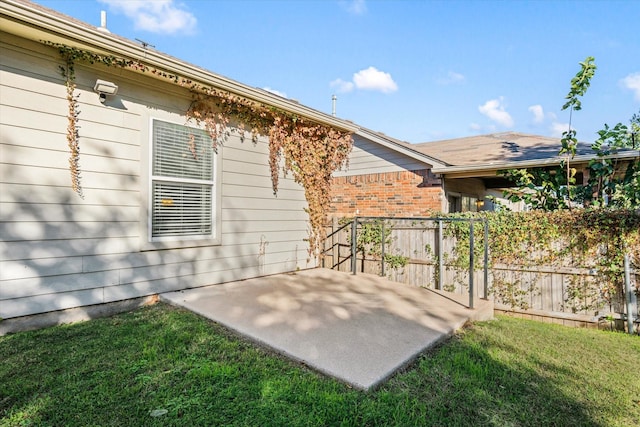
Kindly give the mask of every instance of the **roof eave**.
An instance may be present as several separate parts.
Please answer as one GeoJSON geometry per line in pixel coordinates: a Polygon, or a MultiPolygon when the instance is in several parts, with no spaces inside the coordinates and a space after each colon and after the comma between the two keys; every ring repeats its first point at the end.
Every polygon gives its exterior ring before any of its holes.
{"type": "MultiPolygon", "coordinates": [[[[452,177],[475,177],[491,175],[495,175],[499,170],[518,169],[555,166],[559,165],[564,159],[557,157],[547,159],[542,159],[522,161],[501,162],[489,164],[477,165],[472,165],[435,167],[431,170],[434,173],[452,177]]],[[[635,158],[640,158],[640,151],[626,151],[623,153],[614,154],[601,157],[605,159],[631,160],[635,158]]],[[[570,160],[572,164],[577,165],[586,164],[590,161],[599,158],[594,155],[583,155],[577,156],[570,160]]]]}
{"type": "Polygon", "coordinates": [[[10,22],[1,22],[8,19],[17,24],[21,24],[25,27],[19,35],[37,41],[44,40],[46,35],[55,36],[53,42],[64,41],[75,47],[94,50],[102,53],[134,59],[138,59],[152,67],[172,72],[186,79],[210,86],[305,117],[313,121],[351,132],[355,132],[359,127],[352,123],[321,112],[258,88],[251,87],[153,50],[146,49],[142,46],[129,40],[107,34],[99,30],[76,23],[63,20],[60,16],[49,14],[28,4],[9,0],[1,0],[0,5],[0,29],[7,31],[10,22]]]}

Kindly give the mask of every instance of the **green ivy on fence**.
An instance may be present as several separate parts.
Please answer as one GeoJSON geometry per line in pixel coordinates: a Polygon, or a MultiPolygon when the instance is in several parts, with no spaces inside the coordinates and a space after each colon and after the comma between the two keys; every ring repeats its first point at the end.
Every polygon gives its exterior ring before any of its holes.
{"type": "MultiPolygon", "coordinates": [[[[392,229],[390,221],[378,220],[372,221],[359,222],[359,228],[357,232],[356,247],[357,252],[362,254],[364,260],[368,256],[379,260],[383,258],[386,266],[391,269],[398,269],[407,265],[409,258],[400,254],[393,254],[389,252],[393,241],[391,233],[392,229]],[[385,251],[383,257],[383,242],[385,251]],[[384,243],[383,240],[383,233],[384,235],[384,243]]],[[[353,218],[343,218],[339,223],[343,225],[353,221],[353,218]]],[[[347,241],[352,242],[350,234],[347,241]]]]}
{"type": "MultiPolygon", "coordinates": [[[[574,312],[585,310],[599,310],[598,302],[603,300],[610,303],[615,296],[623,294],[623,261],[625,252],[636,262],[640,262],[640,211],[628,210],[587,209],[583,210],[545,212],[541,211],[521,212],[490,212],[471,214],[450,214],[445,217],[465,217],[480,215],[487,218],[489,226],[490,268],[498,265],[524,267],[565,267],[590,269],[595,275],[574,280],[568,284],[564,304],[574,312]]],[[[491,291],[499,301],[514,308],[527,309],[529,297],[540,290],[532,283],[523,283],[521,278],[514,278],[494,270],[491,291]]],[[[451,222],[446,229],[446,235],[456,237],[456,244],[448,261],[452,266],[461,271],[466,271],[469,266],[469,225],[463,222],[451,222]]],[[[474,239],[482,243],[484,236],[481,228],[475,228],[474,239]]],[[[480,263],[483,247],[478,242],[475,246],[476,258],[480,263]]]]}

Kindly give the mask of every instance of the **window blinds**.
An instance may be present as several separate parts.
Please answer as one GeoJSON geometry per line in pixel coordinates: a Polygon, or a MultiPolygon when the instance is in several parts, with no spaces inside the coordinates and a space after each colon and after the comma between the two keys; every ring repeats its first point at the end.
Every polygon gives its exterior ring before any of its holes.
{"type": "Polygon", "coordinates": [[[213,151],[210,138],[204,131],[180,125],[158,121],[154,121],[154,132],[153,175],[159,176],[203,180],[213,180],[213,151]]]}
{"type": "Polygon", "coordinates": [[[154,238],[177,236],[211,236],[213,232],[213,199],[214,155],[209,136],[204,131],[161,121],[154,121],[153,130],[153,152],[152,169],[151,234],[154,238]]]}

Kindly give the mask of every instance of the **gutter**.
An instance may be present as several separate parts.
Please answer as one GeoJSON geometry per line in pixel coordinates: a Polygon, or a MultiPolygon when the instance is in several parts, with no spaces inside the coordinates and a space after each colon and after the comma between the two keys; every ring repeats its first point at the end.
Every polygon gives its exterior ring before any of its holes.
{"type": "MultiPolygon", "coordinates": [[[[104,33],[89,25],[76,20],[65,19],[65,16],[40,7],[36,5],[13,0],[0,0],[0,30],[12,32],[9,28],[11,22],[25,27],[19,36],[39,42],[47,36],[55,38],[51,42],[64,42],[77,48],[94,50],[98,53],[119,56],[140,61],[151,67],[177,74],[184,78],[230,92],[237,95],[300,115],[313,121],[351,132],[355,132],[360,128],[352,123],[329,115],[258,88],[251,87],[154,50],[147,49],[125,38],[104,33]]],[[[154,77],[150,72],[143,75],[154,77]]]]}
{"type": "MultiPolygon", "coordinates": [[[[445,175],[454,174],[465,174],[471,176],[484,176],[488,172],[497,172],[498,170],[517,169],[552,166],[557,166],[565,159],[558,157],[553,158],[521,161],[497,162],[488,164],[476,165],[447,166],[443,167],[434,167],[431,172],[445,175]]],[[[600,159],[612,159],[625,160],[640,159],[640,151],[633,151],[632,150],[601,157],[600,159]]],[[[598,157],[591,155],[583,155],[572,158],[570,163],[577,164],[585,164],[592,160],[598,159],[598,157]]]]}

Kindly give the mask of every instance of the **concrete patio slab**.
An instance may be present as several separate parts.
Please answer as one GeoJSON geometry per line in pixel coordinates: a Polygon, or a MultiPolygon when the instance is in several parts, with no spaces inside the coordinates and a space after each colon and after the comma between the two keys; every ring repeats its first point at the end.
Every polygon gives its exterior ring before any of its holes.
{"type": "Polygon", "coordinates": [[[493,303],[485,300],[475,300],[476,310],[467,309],[468,296],[437,292],[393,282],[377,276],[365,274],[356,275],[320,268],[162,294],[161,300],[184,307],[221,324],[300,362],[360,389],[369,389],[376,386],[412,361],[422,352],[447,337],[470,320],[485,320],[493,318],[493,303]]]}

